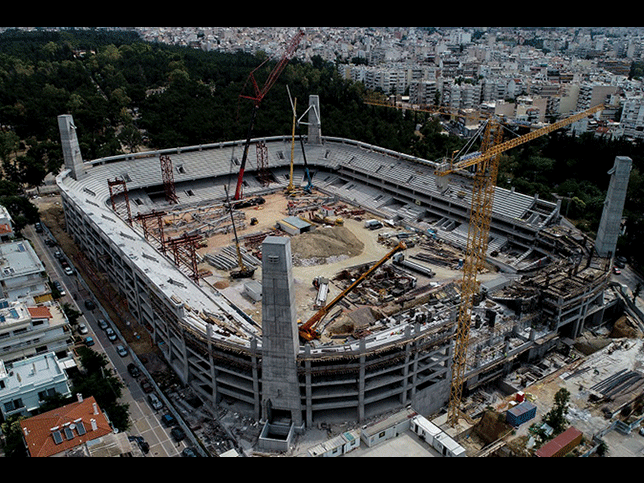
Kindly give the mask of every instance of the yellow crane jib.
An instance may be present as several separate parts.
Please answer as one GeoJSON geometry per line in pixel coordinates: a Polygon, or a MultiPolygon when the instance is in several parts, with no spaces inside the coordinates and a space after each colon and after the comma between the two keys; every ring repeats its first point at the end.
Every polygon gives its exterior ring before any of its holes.
{"type": "Polygon", "coordinates": [[[331,309],[347,295],[365,280],[383,264],[398,252],[407,248],[404,242],[400,240],[400,243],[358,278],[348,287],[344,290],[332,301],[322,308],[309,319],[306,323],[299,327],[299,336],[305,341],[309,342],[318,339],[320,336],[316,329],[317,324],[329,313],[331,309]]]}

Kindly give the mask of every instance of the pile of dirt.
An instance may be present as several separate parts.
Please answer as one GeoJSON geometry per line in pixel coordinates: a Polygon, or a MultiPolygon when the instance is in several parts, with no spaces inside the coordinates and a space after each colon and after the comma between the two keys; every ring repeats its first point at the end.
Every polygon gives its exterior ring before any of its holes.
{"type": "Polygon", "coordinates": [[[361,254],[364,249],[364,245],[350,230],[343,226],[337,226],[328,228],[319,228],[314,231],[305,233],[291,239],[291,243],[294,265],[299,266],[305,266],[326,264],[357,256],[361,254]]]}
{"type": "Polygon", "coordinates": [[[629,317],[629,316],[625,315],[618,319],[615,323],[610,335],[611,338],[642,338],[643,335],[641,330],[637,326],[635,322],[629,317]]]}
{"type": "Polygon", "coordinates": [[[479,422],[471,429],[486,445],[497,440],[510,432],[512,428],[510,425],[506,423],[504,414],[489,410],[483,414],[483,415],[479,422]]]}

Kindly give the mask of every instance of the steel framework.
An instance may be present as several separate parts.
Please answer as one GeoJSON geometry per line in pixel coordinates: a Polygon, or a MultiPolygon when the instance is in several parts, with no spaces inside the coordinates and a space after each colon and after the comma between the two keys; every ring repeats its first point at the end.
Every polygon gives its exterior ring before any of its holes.
{"type": "Polygon", "coordinates": [[[151,237],[160,243],[160,247],[163,253],[166,251],[164,229],[163,218],[167,213],[163,211],[157,212],[156,210],[145,214],[138,214],[135,218],[136,221],[140,223],[143,229],[145,239],[148,241],[151,237]],[[156,220],[158,232],[158,237],[152,234],[148,222],[151,220],[156,220]]]}
{"type": "Polygon", "coordinates": [[[173,165],[170,157],[166,155],[160,155],[160,161],[161,169],[166,201],[173,204],[177,204],[179,202],[178,198],[176,194],[176,190],[174,180],[173,169],[173,165]]]}
{"type": "Polygon", "coordinates": [[[263,187],[268,187],[271,181],[268,163],[268,152],[266,144],[264,141],[261,141],[256,144],[257,158],[257,167],[259,179],[263,187]]]}
{"type": "Polygon", "coordinates": [[[131,226],[132,224],[132,218],[126,181],[116,177],[113,181],[108,180],[108,184],[110,195],[110,199],[112,206],[114,212],[131,226]],[[123,195],[123,201],[119,203],[118,197],[119,193],[123,195]],[[125,213],[122,212],[123,205],[125,209],[125,213]]]}
{"type": "Polygon", "coordinates": [[[179,268],[183,265],[191,271],[189,275],[198,285],[199,281],[199,276],[197,263],[196,248],[197,243],[202,239],[201,235],[192,235],[184,234],[183,236],[171,239],[165,240],[164,244],[166,248],[171,250],[173,254],[175,265],[179,268]]]}

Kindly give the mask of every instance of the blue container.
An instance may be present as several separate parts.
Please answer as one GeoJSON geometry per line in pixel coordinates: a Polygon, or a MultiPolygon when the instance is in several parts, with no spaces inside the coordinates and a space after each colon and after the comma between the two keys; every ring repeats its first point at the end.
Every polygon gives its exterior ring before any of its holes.
{"type": "Polygon", "coordinates": [[[536,406],[532,403],[528,401],[524,401],[518,405],[508,410],[506,414],[506,420],[511,426],[517,427],[526,422],[532,419],[536,416],[536,406]]]}

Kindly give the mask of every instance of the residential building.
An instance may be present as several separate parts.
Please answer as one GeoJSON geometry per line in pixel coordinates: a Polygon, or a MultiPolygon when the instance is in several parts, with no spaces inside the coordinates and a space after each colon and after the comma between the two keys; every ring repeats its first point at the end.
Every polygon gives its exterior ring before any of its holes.
{"type": "Polygon", "coordinates": [[[73,358],[69,347],[72,343],[72,338],[67,317],[58,305],[42,306],[30,306],[20,302],[9,302],[3,299],[0,303],[0,360],[8,363],[30,357],[47,353],[55,353],[61,362],[69,366],[73,366],[73,358]]]}
{"type": "Polygon", "coordinates": [[[6,365],[0,359],[0,411],[5,419],[16,414],[26,415],[39,408],[46,398],[57,394],[66,397],[71,396],[70,384],[63,366],[52,352],[25,359],[6,365]]]}
{"type": "Polygon", "coordinates": [[[13,224],[11,216],[6,207],[0,205],[0,243],[6,242],[14,238],[14,231],[13,224]]]}
{"type": "Polygon", "coordinates": [[[22,240],[0,244],[0,298],[9,300],[32,299],[37,303],[42,303],[51,299],[51,292],[47,280],[47,274],[43,265],[29,242],[22,240]]]}
{"type": "Polygon", "coordinates": [[[624,102],[620,121],[624,136],[634,139],[644,139],[644,96],[642,95],[635,96],[626,98],[624,102]]]}
{"type": "Polygon", "coordinates": [[[24,441],[28,452],[31,457],[66,456],[69,452],[97,445],[104,440],[112,437],[113,429],[107,416],[100,408],[93,396],[85,398],[79,396],[78,401],[33,417],[21,421],[24,441]]]}

